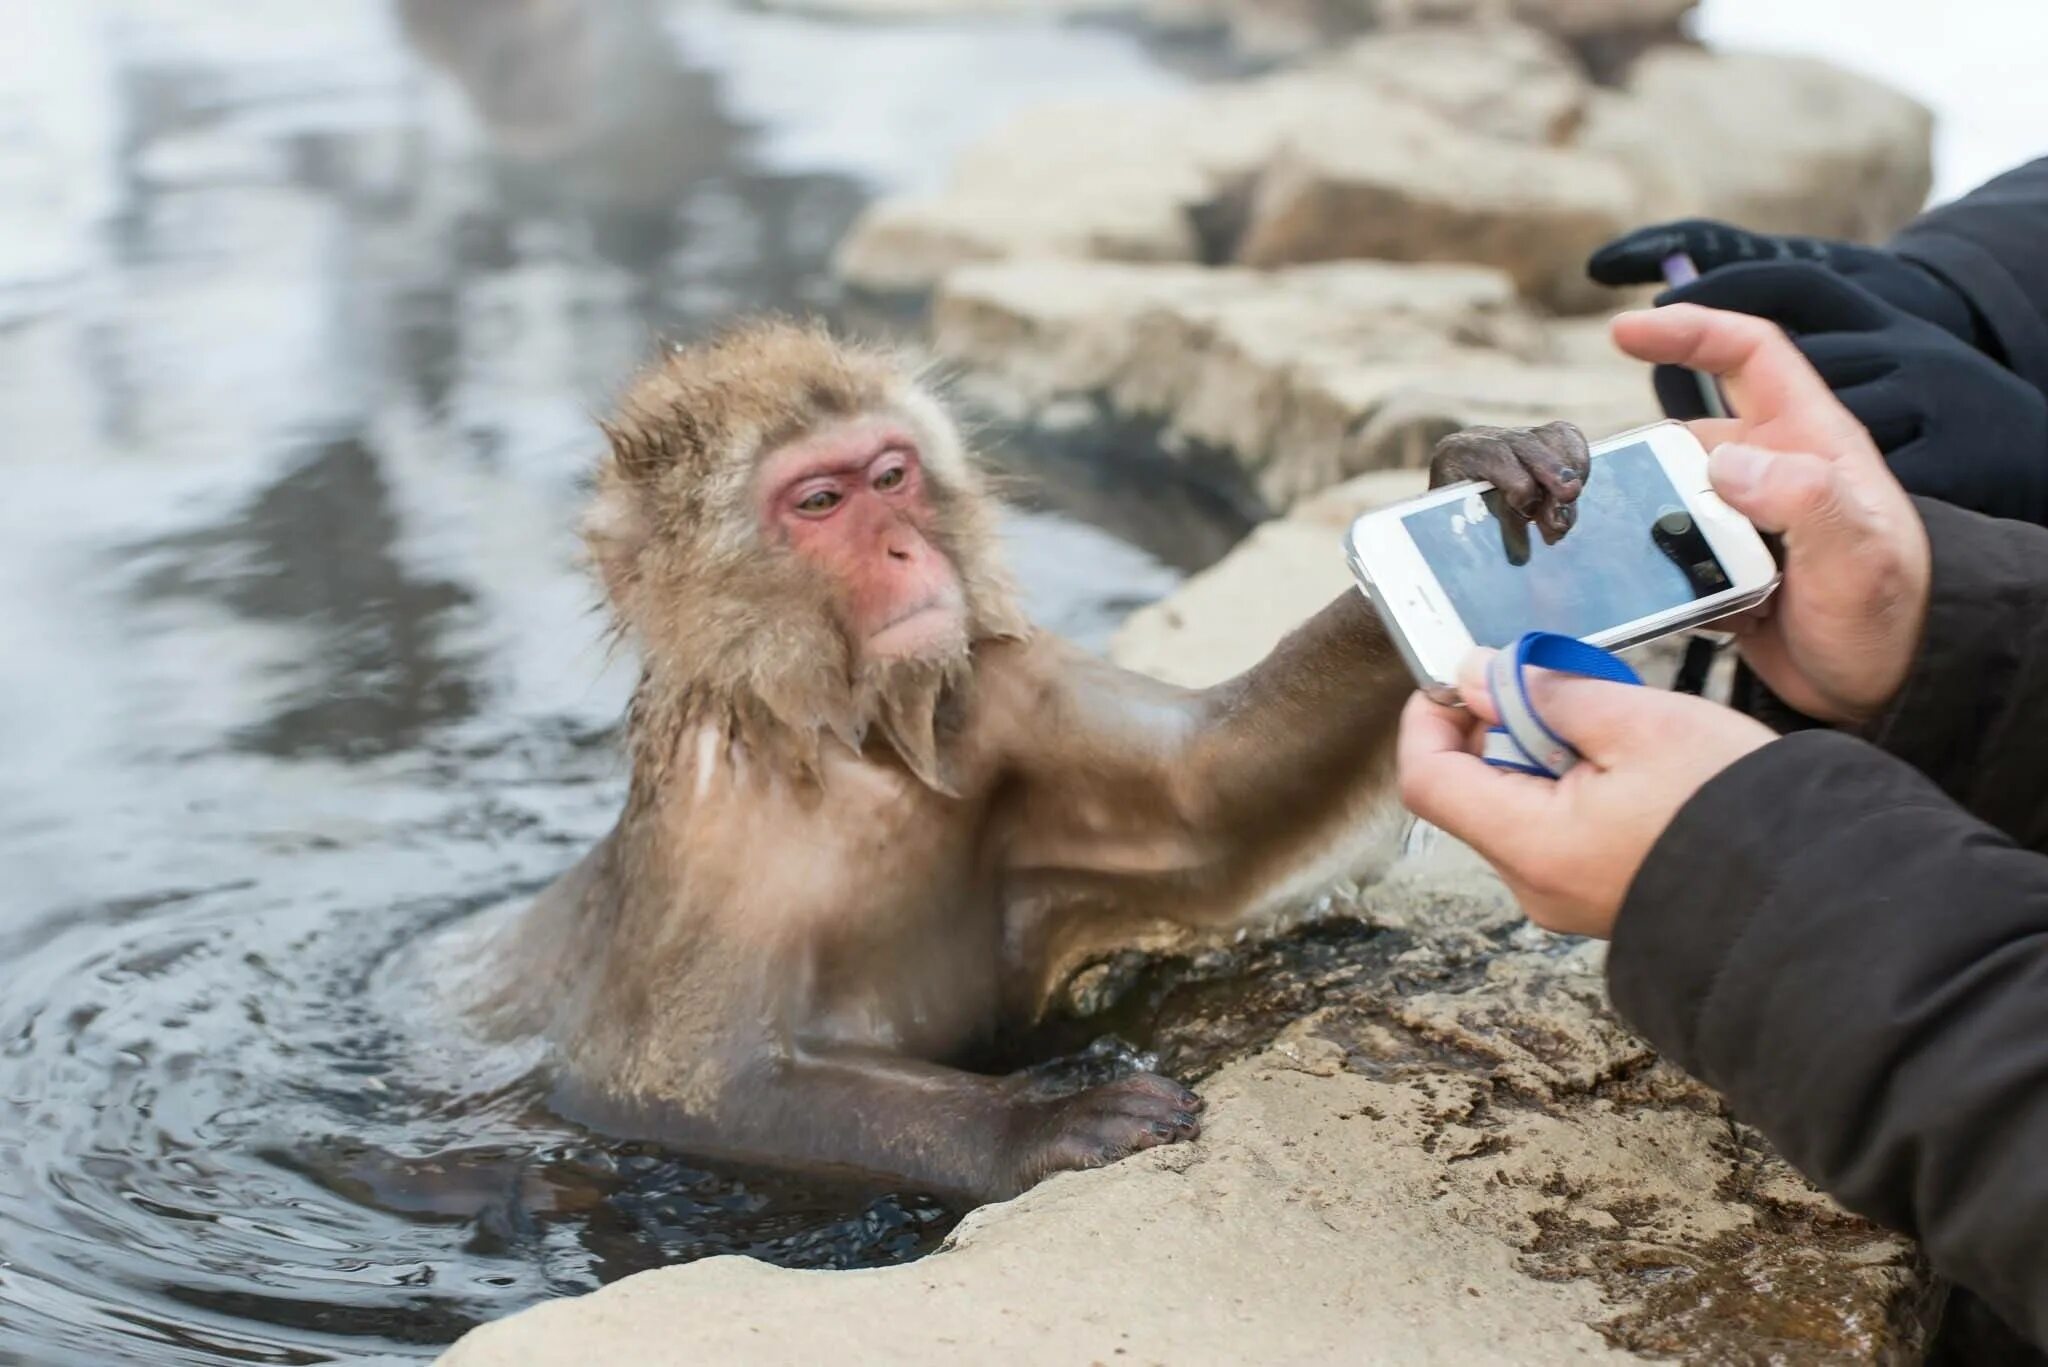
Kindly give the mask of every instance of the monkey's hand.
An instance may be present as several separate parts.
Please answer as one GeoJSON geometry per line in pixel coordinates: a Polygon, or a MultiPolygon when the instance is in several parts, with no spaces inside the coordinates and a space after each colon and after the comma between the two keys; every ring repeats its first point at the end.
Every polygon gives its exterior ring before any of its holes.
{"type": "Polygon", "coordinates": [[[1578,428],[1564,421],[1531,428],[1472,427],[1446,437],[1436,446],[1430,466],[1430,488],[1466,480],[1488,481],[1500,492],[1494,507],[1510,540],[1526,537],[1525,527],[1532,522],[1540,531],[1546,544],[1555,544],[1575,524],[1575,505],[1590,472],[1588,444],[1578,428]]]}
{"type": "Polygon", "coordinates": [[[1200,1134],[1199,1114],[1205,1104],[1197,1094],[1169,1079],[1153,1073],[1140,1073],[1064,1096],[1033,1096],[1028,1074],[1016,1078],[1023,1092],[1015,1109],[1007,1161],[1017,1191],[1056,1171],[1103,1166],[1143,1149],[1195,1138],[1200,1134]]]}

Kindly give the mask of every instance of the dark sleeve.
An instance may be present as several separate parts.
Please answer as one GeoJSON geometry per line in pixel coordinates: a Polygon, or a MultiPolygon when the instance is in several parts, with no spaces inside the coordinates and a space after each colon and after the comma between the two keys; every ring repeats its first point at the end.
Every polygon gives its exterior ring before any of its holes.
{"type": "Polygon", "coordinates": [[[1902,230],[1890,245],[1893,250],[1935,272],[1967,298],[1995,342],[2004,364],[2048,395],[2048,158],[2042,158],[2005,173],[1957,200],[1928,211],[1902,230]]]}
{"type": "Polygon", "coordinates": [[[1919,1238],[1935,1270],[1974,1292],[2034,1343],[2048,1345],[2048,862],[1959,810],[1925,777],[1861,740],[1821,730],[1778,739],[1716,777],[1682,809],[1637,876],[1618,920],[1608,965],[1615,1006],[1660,1052],[1723,1093],[1738,1116],[1761,1129],[1792,1164],[1848,1207],[1919,1238]]]}
{"type": "Polygon", "coordinates": [[[1933,551],[1927,623],[1908,679],[1891,710],[1866,732],[1868,738],[1930,778],[1964,808],[2031,849],[2048,853],[2048,528],[1978,515],[1932,499],[1915,499],[1933,551]]]}

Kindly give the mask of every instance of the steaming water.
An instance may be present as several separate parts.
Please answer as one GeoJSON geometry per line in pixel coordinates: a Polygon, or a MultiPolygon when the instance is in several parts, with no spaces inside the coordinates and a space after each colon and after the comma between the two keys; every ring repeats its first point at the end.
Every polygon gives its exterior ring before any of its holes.
{"type": "MultiPolygon", "coordinates": [[[[430,1004],[372,990],[436,925],[529,894],[603,832],[623,793],[614,734],[629,667],[606,659],[569,533],[597,406],[657,332],[688,333],[734,308],[840,309],[823,260],[866,198],[929,177],[964,137],[1051,89],[1154,88],[1174,81],[1121,35],[1040,25],[868,30],[609,0],[17,1],[0,7],[0,868],[0,1363],[303,1363],[428,1355],[477,1321],[653,1265],[732,1250],[808,1267],[887,1263],[928,1249],[956,1214],[914,1193],[855,1190],[724,1168],[580,1133],[540,1109],[524,1056],[499,1056],[486,1073],[413,1026],[430,1004]]],[[[1158,515],[1160,489],[1065,480],[1012,523],[1013,556],[1040,617],[1096,643],[1131,606],[1162,593],[1220,532],[1158,515]],[[1143,550],[1060,507],[1151,529],[1143,550]]]]}

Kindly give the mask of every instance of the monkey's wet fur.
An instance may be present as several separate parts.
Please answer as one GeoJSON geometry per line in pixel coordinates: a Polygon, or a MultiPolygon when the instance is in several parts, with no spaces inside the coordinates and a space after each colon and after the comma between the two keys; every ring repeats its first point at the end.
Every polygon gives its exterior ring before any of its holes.
{"type": "MultiPolygon", "coordinates": [[[[977,1200],[1011,1196],[1057,1170],[1089,1167],[1199,1134],[1202,1099],[1169,1078],[1144,1073],[1061,1095],[1026,1073],[990,1077],[949,1066],[1004,1026],[1029,1024],[1061,980],[1091,955],[1159,919],[1214,926],[1252,915],[1325,875],[1387,795],[1393,732],[1413,683],[1364,596],[1348,591],[1240,677],[1206,690],[1183,690],[1118,669],[1027,623],[995,553],[992,500],[956,426],[910,366],[887,352],[841,343],[815,328],[771,320],[664,354],[631,384],[614,416],[583,532],[619,630],[643,662],[628,721],[632,782],[616,827],[490,946],[480,1020],[492,1034],[546,1034],[555,1049],[558,1108],[593,1127],[707,1154],[858,1172],[977,1200]]],[[[1491,479],[1548,539],[1564,534],[1589,464],[1576,428],[1474,429],[1439,446],[1431,480],[1491,479]]]]}

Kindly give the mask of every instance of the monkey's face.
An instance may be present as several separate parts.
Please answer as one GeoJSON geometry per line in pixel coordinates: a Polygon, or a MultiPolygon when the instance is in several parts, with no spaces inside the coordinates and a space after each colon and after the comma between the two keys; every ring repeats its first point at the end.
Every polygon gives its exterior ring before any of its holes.
{"type": "Polygon", "coordinates": [[[969,612],[960,574],[936,537],[938,520],[920,446],[910,425],[875,415],[833,424],[772,452],[759,466],[755,489],[764,535],[806,564],[828,585],[847,640],[865,664],[951,659],[966,649],[969,639],[969,612]]]}

